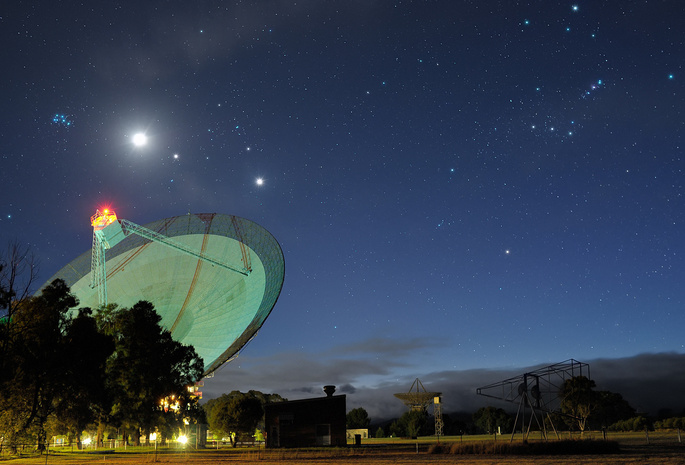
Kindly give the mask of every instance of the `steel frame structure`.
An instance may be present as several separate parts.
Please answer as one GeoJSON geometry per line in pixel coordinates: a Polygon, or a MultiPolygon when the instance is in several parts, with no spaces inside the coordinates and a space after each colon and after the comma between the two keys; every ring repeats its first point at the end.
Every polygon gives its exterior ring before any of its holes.
{"type": "Polygon", "coordinates": [[[540,368],[476,389],[477,394],[488,397],[518,404],[516,417],[510,440],[513,441],[520,417],[523,440],[528,439],[533,420],[535,420],[544,438],[546,440],[548,435],[545,416],[558,438],[558,435],[550,414],[560,414],[561,402],[561,389],[564,382],[569,379],[578,376],[585,376],[590,378],[590,369],[588,364],[572,359],[540,368]],[[526,426],[526,409],[530,407],[530,415],[526,426]]]}
{"type": "MultiPolygon", "coordinates": [[[[102,212],[98,211],[90,218],[93,226],[93,236],[91,262],[91,288],[97,288],[99,304],[102,307],[108,305],[107,288],[106,251],[129,235],[134,234],[148,240],[162,244],[179,252],[192,256],[210,264],[247,276],[251,273],[249,250],[240,242],[243,266],[239,267],[233,266],[191,248],[160,233],[144,227],[125,219],[118,219],[113,211],[106,210],[102,212]]],[[[234,226],[238,228],[237,223],[234,218],[234,226]]]]}
{"type": "Polygon", "coordinates": [[[435,435],[439,438],[443,433],[443,423],[440,392],[430,392],[426,390],[419,378],[416,378],[407,393],[398,393],[393,395],[399,399],[412,411],[418,411],[425,412],[430,404],[433,404],[433,410],[435,422],[435,435]]]}

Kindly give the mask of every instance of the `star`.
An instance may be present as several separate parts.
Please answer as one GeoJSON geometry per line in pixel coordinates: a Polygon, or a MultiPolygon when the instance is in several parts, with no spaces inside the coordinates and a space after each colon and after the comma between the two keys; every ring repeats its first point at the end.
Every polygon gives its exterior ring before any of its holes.
{"type": "Polygon", "coordinates": [[[260,177],[256,179],[255,182],[257,186],[262,186],[264,183],[264,179],[260,177]]]}

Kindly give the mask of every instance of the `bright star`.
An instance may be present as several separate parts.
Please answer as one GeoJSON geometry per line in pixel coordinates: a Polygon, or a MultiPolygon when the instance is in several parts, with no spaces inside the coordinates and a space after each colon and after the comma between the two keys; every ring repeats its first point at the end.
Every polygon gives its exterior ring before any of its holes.
{"type": "Polygon", "coordinates": [[[147,144],[147,136],[143,133],[136,133],[132,138],[132,140],[133,144],[137,147],[141,147],[147,144]]]}
{"type": "Polygon", "coordinates": [[[572,8],[573,11],[577,11],[579,10],[579,6],[577,5],[573,5],[572,8]]]}
{"type": "Polygon", "coordinates": [[[260,177],[261,178],[257,178],[255,182],[257,186],[262,186],[264,183],[264,179],[260,177]]]}

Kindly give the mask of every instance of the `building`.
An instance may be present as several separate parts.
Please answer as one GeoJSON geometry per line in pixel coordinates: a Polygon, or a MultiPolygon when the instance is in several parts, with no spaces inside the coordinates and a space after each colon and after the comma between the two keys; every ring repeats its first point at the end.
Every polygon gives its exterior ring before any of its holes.
{"type": "Polygon", "coordinates": [[[313,398],[267,404],[265,411],[266,447],[301,447],[324,446],[343,446],[347,445],[346,436],[346,395],[334,396],[335,386],[324,386],[327,397],[313,398]]]}
{"type": "Polygon", "coordinates": [[[346,435],[347,439],[352,440],[353,440],[358,436],[362,439],[367,439],[369,438],[368,433],[368,429],[347,429],[346,431],[346,435]]]}

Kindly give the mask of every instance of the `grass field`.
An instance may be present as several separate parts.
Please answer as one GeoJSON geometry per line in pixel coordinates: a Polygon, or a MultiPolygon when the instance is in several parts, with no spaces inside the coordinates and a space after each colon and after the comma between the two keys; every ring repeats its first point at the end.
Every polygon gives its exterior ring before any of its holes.
{"type": "MultiPolygon", "coordinates": [[[[363,441],[361,447],[296,449],[232,448],[228,447],[216,448],[196,449],[160,448],[155,455],[154,447],[129,447],[125,450],[117,449],[88,450],[72,452],[70,448],[51,449],[49,456],[29,455],[12,457],[3,456],[0,460],[8,464],[51,464],[60,465],[83,464],[106,464],[117,465],[147,463],[176,464],[217,464],[232,463],[268,465],[281,463],[316,465],[333,464],[378,465],[401,464],[465,464],[472,463],[484,465],[503,464],[685,464],[685,445],[680,443],[676,432],[660,433],[650,432],[649,437],[642,433],[611,433],[607,439],[618,442],[619,452],[601,455],[594,454],[548,455],[472,454],[458,455],[449,451],[464,449],[487,450],[492,451],[494,446],[506,446],[509,442],[509,437],[498,436],[496,443],[491,436],[441,437],[442,453],[435,453],[435,437],[420,438],[416,440],[394,439],[370,439],[363,441]]],[[[601,433],[596,433],[595,441],[603,443],[601,433]]],[[[531,438],[531,445],[542,441],[531,438]]],[[[522,443],[519,436],[513,443],[522,443]]]]}

